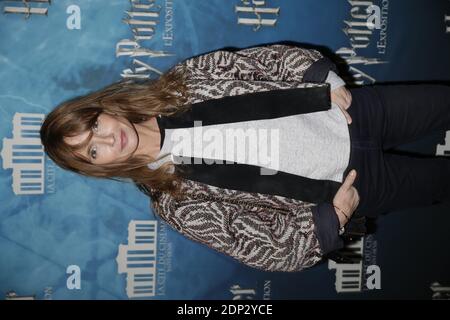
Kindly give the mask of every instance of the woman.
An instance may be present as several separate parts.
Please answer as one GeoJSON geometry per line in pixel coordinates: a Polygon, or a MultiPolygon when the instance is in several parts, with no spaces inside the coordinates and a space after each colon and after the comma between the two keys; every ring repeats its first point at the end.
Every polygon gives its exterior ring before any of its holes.
{"type": "MultiPolygon", "coordinates": [[[[122,81],[97,92],[62,103],[46,117],[41,130],[42,143],[51,159],[61,167],[84,175],[112,179],[131,179],[142,191],[150,196],[156,213],[169,224],[190,239],[231,256],[249,266],[269,271],[298,271],[316,264],[326,255],[344,246],[341,235],[364,232],[364,216],[373,217],[390,210],[431,204],[448,198],[450,166],[448,159],[420,159],[389,154],[385,150],[433,131],[450,129],[450,89],[446,86],[377,86],[352,89],[352,94],[346,89],[333,63],[316,50],[277,44],[244,49],[234,52],[220,50],[189,59],[177,65],[157,81],[140,83],[122,81]],[[258,134],[237,162],[234,147],[226,148],[227,132],[241,130],[269,129],[272,139],[267,143],[266,136],[258,134]],[[269,144],[276,148],[269,157],[260,156],[260,151],[269,144]],[[200,122],[207,134],[198,135],[196,120],[200,122]],[[214,141],[204,146],[198,142],[214,141]]],[[[238,147],[246,144],[246,137],[233,137],[238,147]]]]}

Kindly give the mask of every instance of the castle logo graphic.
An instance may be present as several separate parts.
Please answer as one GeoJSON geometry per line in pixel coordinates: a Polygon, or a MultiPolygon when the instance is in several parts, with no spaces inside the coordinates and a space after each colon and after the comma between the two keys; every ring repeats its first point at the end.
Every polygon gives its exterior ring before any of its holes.
{"type": "Polygon", "coordinates": [[[151,297],[155,296],[156,274],[157,233],[157,221],[143,220],[138,221],[131,220],[128,227],[128,245],[120,244],[116,261],[118,265],[118,271],[120,274],[125,273],[127,283],[126,290],[128,298],[136,298],[151,297]]]}
{"type": "Polygon", "coordinates": [[[3,169],[12,169],[12,187],[13,191],[16,195],[35,194],[43,194],[45,189],[44,180],[45,154],[40,139],[39,131],[44,119],[44,114],[26,113],[15,113],[13,120],[13,124],[12,139],[7,138],[3,138],[3,146],[0,155],[3,161],[3,169]]]}
{"type": "Polygon", "coordinates": [[[445,156],[450,156],[450,131],[446,131],[445,136],[445,144],[441,145],[442,144],[438,144],[436,148],[436,155],[445,156]]]}
{"type": "MultiPolygon", "coordinates": [[[[335,269],[336,271],[336,277],[335,288],[338,293],[343,292],[358,292],[362,291],[362,276],[363,264],[361,259],[356,263],[337,263],[332,260],[328,260],[328,267],[330,270],[335,269]]],[[[349,256],[353,256],[357,255],[362,256],[363,252],[364,239],[362,237],[360,240],[356,241],[345,248],[345,254],[349,256]]]]}

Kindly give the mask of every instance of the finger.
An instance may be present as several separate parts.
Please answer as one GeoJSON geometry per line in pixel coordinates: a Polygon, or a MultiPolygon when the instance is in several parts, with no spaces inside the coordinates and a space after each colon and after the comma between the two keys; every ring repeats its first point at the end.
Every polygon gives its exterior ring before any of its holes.
{"type": "Polygon", "coordinates": [[[350,107],[351,101],[347,96],[345,99],[346,102],[345,107],[346,105],[345,109],[348,109],[350,107]]]}
{"type": "Polygon", "coordinates": [[[347,111],[344,111],[344,113],[347,119],[348,124],[351,124],[352,123],[352,119],[350,115],[347,111]]]}
{"type": "Polygon", "coordinates": [[[342,87],[335,89],[335,91],[333,93],[335,102],[341,106],[346,107],[348,103],[348,100],[346,94],[346,89],[342,87]]]}
{"type": "Polygon", "coordinates": [[[331,94],[331,100],[336,103],[343,101],[342,100],[342,98],[337,89],[335,89],[331,94]]]}
{"type": "Polygon", "coordinates": [[[352,169],[346,177],[342,185],[342,187],[349,189],[351,187],[355,180],[356,176],[356,170],[352,169]]]}
{"type": "Polygon", "coordinates": [[[351,100],[349,93],[349,91],[344,87],[340,88],[342,89],[340,93],[341,93],[342,100],[345,101],[345,107],[346,109],[350,106],[351,100]]]}
{"type": "Polygon", "coordinates": [[[344,108],[339,105],[339,107],[343,113],[346,118],[348,124],[351,124],[352,123],[352,119],[350,115],[344,108]]]}
{"type": "Polygon", "coordinates": [[[346,108],[344,109],[348,109],[350,107],[351,103],[351,96],[349,96],[348,90],[347,92],[346,90],[345,99],[346,105],[345,103],[346,108]]]}
{"type": "Polygon", "coordinates": [[[345,109],[348,109],[350,106],[350,102],[352,101],[350,101],[348,96],[345,90],[342,95],[342,99],[344,102],[343,106],[344,106],[345,109]]]}

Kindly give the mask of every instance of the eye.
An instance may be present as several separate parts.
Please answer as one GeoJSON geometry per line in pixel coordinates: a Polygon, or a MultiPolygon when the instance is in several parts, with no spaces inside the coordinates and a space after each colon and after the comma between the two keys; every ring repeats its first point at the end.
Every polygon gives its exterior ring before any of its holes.
{"type": "Polygon", "coordinates": [[[94,131],[96,131],[97,133],[98,129],[98,120],[96,120],[93,126],[94,131]]]}
{"type": "Polygon", "coordinates": [[[96,148],[95,146],[91,148],[90,151],[90,156],[94,159],[96,159],[96,148]]]}
{"type": "MultiPolygon", "coordinates": [[[[91,158],[96,159],[97,153],[96,147],[94,145],[89,151],[89,156],[90,154],[91,158]]],[[[95,132],[98,132],[98,117],[93,126],[94,127],[92,127],[95,132]]]]}

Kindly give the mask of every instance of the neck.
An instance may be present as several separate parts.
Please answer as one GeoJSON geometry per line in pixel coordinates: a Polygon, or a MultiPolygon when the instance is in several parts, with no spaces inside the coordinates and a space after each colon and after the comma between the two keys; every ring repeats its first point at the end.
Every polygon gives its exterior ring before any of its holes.
{"type": "Polygon", "coordinates": [[[161,136],[159,128],[155,117],[153,117],[148,120],[135,125],[137,131],[139,136],[139,145],[136,154],[142,154],[149,155],[154,158],[156,158],[160,151],[160,142],[161,136]]]}

